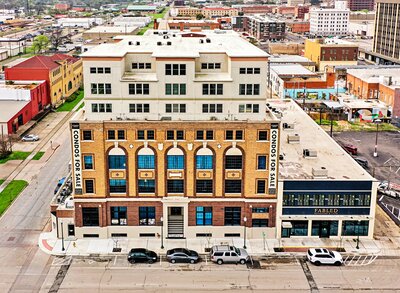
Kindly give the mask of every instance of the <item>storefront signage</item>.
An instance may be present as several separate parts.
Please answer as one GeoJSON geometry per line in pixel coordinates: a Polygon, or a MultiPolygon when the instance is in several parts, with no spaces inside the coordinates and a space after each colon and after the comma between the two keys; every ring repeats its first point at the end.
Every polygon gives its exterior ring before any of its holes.
{"type": "Polygon", "coordinates": [[[72,147],[73,151],[72,158],[73,165],[72,166],[73,172],[74,186],[75,194],[81,194],[83,193],[82,184],[82,166],[81,157],[80,138],[80,134],[79,123],[72,123],[72,127],[71,125],[72,131],[71,133],[72,137],[72,147]]]}
{"type": "Polygon", "coordinates": [[[269,168],[268,193],[271,194],[276,194],[277,182],[277,177],[278,157],[278,153],[279,131],[279,125],[275,123],[271,124],[270,139],[270,143],[269,168]]]}
{"type": "Polygon", "coordinates": [[[317,215],[337,215],[339,213],[339,209],[337,208],[315,208],[314,210],[314,214],[317,215]]]}
{"type": "Polygon", "coordinates": [[[282,214],[285,215],[299,215],[303,216],[310,215],[308,216],[315,215],[370,215],[370,207],[336,207],[332,208],[316,207],[283,207],[282,214]]]}

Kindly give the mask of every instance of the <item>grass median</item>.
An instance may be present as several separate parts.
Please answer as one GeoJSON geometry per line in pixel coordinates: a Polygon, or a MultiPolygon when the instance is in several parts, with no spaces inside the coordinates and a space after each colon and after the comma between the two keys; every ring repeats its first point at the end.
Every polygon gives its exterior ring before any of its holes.
{"type": "Polygon", "coordinates": [[[10,205],[13,201],[22,191],[28,184],[26,181],[22,180],[14,180],[10,182],[0,194],[0,214],[1,216],[4,212],[10,205]]]}
{"type": "Polygon", "coordinates": [[[7,162],[7,161],[14,160],[25,160],[31,153],[32,152],[15,151],[13,151],[10,155],[5,158],[0,159],[0,164],[3,164],[7,162]]]}
{"type": "Polygon", "coordinates": [[[84,96],[84,91],[82,90],[80,90],[75,93],[71,95],[71,97],[66,100],[61,106],[56,109],[56,112],[69,112],[82,100],[84,96]]]}

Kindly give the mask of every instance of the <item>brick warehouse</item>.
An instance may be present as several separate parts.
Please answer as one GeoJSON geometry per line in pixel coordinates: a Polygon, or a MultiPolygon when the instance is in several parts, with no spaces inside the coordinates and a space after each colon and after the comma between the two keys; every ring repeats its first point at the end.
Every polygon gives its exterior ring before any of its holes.
{"type": "Polygon", "coordinates": [[[85,87],[85,119],[71,122],[74,197],[64,205],[52,205],[53,224],[59,228],[62,222],[65,236],[106,238],[115,237],[157,237],[162,229],[166,238],[225,237],[243,237],[243,226],[249,227],[246,235],[250,238],[274,237],[277,200],[277,176],[279,160],[279,120],[272,111],[266,112],[265,95],[268,54],[251,45],[233,32],[221,34],[210,31],[195,33],[180,32],[163,35],[151,32],[147,35],[123,37],[113,44],[101,45],[82,55],[85,87]]]}

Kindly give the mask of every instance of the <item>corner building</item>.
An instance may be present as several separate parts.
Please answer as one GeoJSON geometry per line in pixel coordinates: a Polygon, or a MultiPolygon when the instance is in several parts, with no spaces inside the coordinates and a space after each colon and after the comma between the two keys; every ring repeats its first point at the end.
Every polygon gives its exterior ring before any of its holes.
{"type": "Polygon", "coordinates": [[[275,237],[275,220],[276,214],[279,155],[279,119],[266,108],[266,80],[268,55],[231,32],[222,33],[209,31],[197,33],[151,32],[147,35],[123,37],[113,44],[103,44],[83,54],[85,93],[85,118],[71,122],[74,199],[69,218],[60,219],[68,229],[68,237],[73,226],[75,237],[113,237],[160,237],[161,230],[166,238],[225,237],[242,237],[246,225],[248,238],[275,237]]]}

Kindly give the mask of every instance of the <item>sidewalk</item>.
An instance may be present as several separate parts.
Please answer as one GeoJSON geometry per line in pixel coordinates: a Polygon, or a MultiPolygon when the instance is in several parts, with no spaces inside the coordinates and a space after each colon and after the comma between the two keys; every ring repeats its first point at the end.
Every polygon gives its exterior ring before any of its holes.
{"type": "MultiPolygon", "coordinates": [[[[154,251],[159,254],[165,254],[167,250],[176,247],[186,247],[202,254],[206,253],[205,248],[217,244],[228,243],[237,247],[243,247],[244,243],[244,238],[235,238],[213,239],[209,240],[205,238],[185,239],[164,239],[164,249],[161,249],[161,238],[142,238],[138,239],[126,238],[119,238],[116,244],[113,239],[64,239],[64,251],[62,251],[62,239],[56,239],[54,233],[50,232],[41,233],[39,240],[39,247],[46,253],[59,256],[63,255],[80,256],[105,256],[126,255],[131,248],[138,247],[143,247],[154,251]],[[112,252],[114,247],[121,248],[121,252],[112,252]]],[[[323,247],[336,249],[342,246],[345,250],[344,254],[373,254],[385,256],[400,257],[400,237],[388,237],[380,240],[360,239],[359,249],[356,249],[356,242],[352,239],[343,239],[341,245],[340,240],[336,240],[323,238],[288,238],[282,239],[280,245],[278,239],[266,239],[265,243],[262,239],[250,239],[246,240],[247,251],[252,255],[265,255],[269,254],[280,255],[295,255],[299,254],[304,255],[305,251],[310,247],[323,247]],[[281,245],[287,251],[283,252],[276,252],[273,250],[281,245]]]]}

